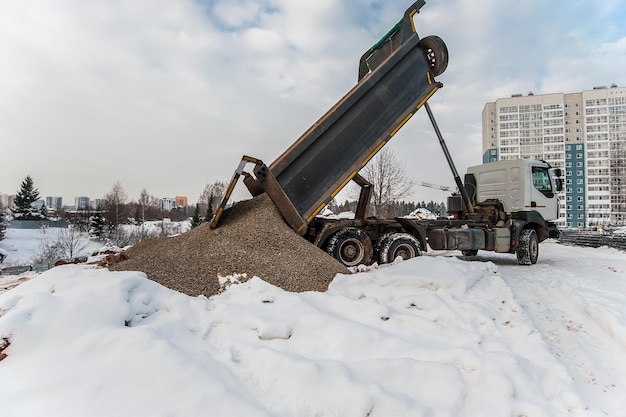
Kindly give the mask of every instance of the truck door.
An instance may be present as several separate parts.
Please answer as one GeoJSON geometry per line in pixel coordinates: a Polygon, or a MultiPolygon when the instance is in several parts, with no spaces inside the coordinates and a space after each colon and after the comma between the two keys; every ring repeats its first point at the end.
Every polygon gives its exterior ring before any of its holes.
{"type": "Polygon", "coordinates": [[[531,171],[532,185],[530,193],[530,206],[526,209],[535,210],[541,214],[545,220],[556,220],[558,216],[558,199],[555,193],[551,179],[548,167],[540,166],[531,166],[531,171]]]}

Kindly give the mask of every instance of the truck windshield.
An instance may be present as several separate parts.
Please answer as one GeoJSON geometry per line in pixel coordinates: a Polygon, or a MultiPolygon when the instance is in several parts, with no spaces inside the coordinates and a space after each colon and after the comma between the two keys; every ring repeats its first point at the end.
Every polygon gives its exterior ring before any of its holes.
{"type": "Polygon", "coordinates": [[[539,191],[548,197],[552,197],[553,195],[552,185],[550,179],[548,168],[542,167],[532,166],[532,172],[533,186],[539,191]]]}

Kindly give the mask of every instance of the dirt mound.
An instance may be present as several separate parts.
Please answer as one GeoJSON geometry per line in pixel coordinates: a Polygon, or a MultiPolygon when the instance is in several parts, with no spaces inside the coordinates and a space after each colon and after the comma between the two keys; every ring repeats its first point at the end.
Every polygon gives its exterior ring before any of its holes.
{"type": "Polygon", "coordinates": [[[211,230],[207,222],[188,232],[174,237],[152,238],[141,241],[127,251],[128,259],[109,268],[113,270],[132,270],[145,272],[150,279],[177,291],[193,296],[202,294],[209,296],[216,294],[220,288],[217,275],[245,274],[249,277],[257,276],[272,284],[291,292],[314,291],[325,291],[336,273],[350,273],[342,264],[298,235],[286,224],[269,198],[264,194],[255,198],[238,203],[224,211],[219,227],[211,230]]]}

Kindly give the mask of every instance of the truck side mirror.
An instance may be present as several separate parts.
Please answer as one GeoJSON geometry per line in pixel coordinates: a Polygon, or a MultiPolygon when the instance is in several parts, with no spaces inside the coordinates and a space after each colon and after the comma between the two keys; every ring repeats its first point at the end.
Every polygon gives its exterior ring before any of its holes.
{"type": "Polygon", "coordinates": [[[563,191],[563,182],[562,178],[557,178],[556,181],[556,191],[559,192],[563,191]]]}
{"type": "Polygon", "coordinates": [[[562,171],[560,168],[553,168],[552,173],[553,173],[554,185],[557,193],[562,191],[563,190],[563,186],[562,171]]]}

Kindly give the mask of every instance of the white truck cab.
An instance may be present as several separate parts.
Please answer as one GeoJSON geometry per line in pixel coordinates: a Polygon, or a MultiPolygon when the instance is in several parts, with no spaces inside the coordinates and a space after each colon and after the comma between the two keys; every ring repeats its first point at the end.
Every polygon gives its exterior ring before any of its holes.
{"type": "Polygon", "coordinates": [[[507,214],[526,211],[536,211],[547,221],[557,220],[558,216],[558,198],[557,193],[563,190],[559,172],[544,161],[525,159],[515,159],[488,163],[468,168],[467,173],[474,175],[475,185],[474,195],[477,203],[485,202],[489,200],[498,200],[502,203],[507,214]]]}

